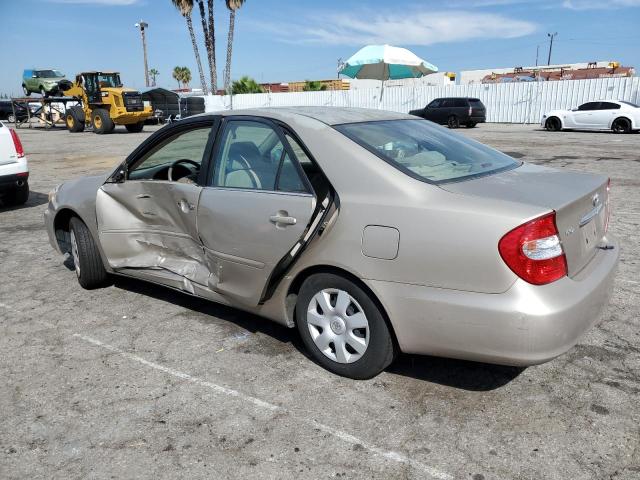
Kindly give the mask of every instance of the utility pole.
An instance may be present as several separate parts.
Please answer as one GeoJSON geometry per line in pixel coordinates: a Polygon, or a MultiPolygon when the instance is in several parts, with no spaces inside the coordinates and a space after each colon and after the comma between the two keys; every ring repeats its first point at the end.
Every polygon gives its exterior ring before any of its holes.
{"type": "Polygon", "coordinates": [[[553,43],[554,37],[557,36],[557,32],[552,33],[554,34],[548,33],[547,34],[550,39],[550,42],[548,56],[548,61],[547,65],[550,65],[551,63],[551,58],[553,43]]]}
{"type": "Polygon", "coordinates": [[[535,65],[538,66],[539,52],[539,45],[537,45],[536,48],[536,60],[535,65]]]}
{"type": "Polygon", "coordinates": [[[146,87],[150,87],[147,55],[146,39],[145,30],[149,24],[141,20],[137,23],[134,26],[140,30],[143,47],[144,60],[145,82],[146,87]]]}

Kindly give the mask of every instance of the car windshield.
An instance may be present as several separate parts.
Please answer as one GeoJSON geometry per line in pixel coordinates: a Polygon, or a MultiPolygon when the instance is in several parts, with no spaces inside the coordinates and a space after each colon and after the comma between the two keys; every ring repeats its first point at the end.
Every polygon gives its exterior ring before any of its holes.
{"type": "Polygon", "coordinates": [[[61,78],[65,76],[60,72],[61,71],[56,70],[41,70],[36,72],[37,76],[40,78],[61,78]]]}
{"type": "Polygon", "coordinates": [[[458,134],[454,134],[441,127],[422,120],[391,120],[337,125],[336,129],[402,171],[415,178],[431,183],[455,181],[514,168],[522,164],[510,157],[487,146],[458,134]]]}
{"type": "Polygon", "coordinates": [[[632,107],[636,108],[640,108],[639,106],[631,102],[625,101],[619,101],[619,103],[625,104],[632,107]]]}

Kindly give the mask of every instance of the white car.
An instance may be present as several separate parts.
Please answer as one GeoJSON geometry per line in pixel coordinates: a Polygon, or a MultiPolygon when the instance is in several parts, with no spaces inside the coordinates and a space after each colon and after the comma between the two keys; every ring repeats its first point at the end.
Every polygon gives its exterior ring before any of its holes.
{"type": "Polygon", "coordinates": [[[5,205],[20,205],[27,202],[29,194],[29,187],[28,182],[29,172],[27,160],[20,140],[16,132],[12,129],[0,122],[0,201],[5,205]]]}
{"type": "Polygon", "coordinates": [[[553,110],[542,116],[541,126],[549,131],[559,131],[565,129],[592,130],[611,130],[616,133],[629,133],[640,130],[640,107],[630,102],[613,100],[603,100],[584,103],[578,107],[570,110],[553,110]]]}

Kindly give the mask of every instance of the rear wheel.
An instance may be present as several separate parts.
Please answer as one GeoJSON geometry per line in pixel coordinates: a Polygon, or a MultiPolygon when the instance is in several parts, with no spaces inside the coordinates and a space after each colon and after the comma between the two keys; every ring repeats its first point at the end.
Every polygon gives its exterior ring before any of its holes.
{"type": "Polygon", "coordinates": [[[562,126],[560,119],[556,117],[550,117],[545,123],[545,127],[547,131],[551,131],[556,132],[561,130],[562,126]]]}
{"type": "Polygon", "coordinates": [[[7,117],[7,121],[10,123],[14,123],[16,122],[16,118],[14,114],[13,113],[9,113],[7,117]]]}
{"type": "Polygon", "coordinates": [[[614,121],[612,125],[612,131],[615,133],[631,133],[632,127],[631,128],[631,123],[628,119],[624,118],[619,118],[614,121]]]}
{"type": "Polygon", "coordinates": [[[321,273],[312,275],[304,281],[299,293],[296,305],[296,324],[304,344],[315,361],[328,370],[340,375],[355,379],[368,379],[378,374],[394,360],[395,349],[391,334],[382,313],[376,304],[362,288],[345,278],[333,274],[321,273]]]}
{"type": "Polygon", "coordinates": [[[112,132],[114,128],[114,124],[107,110],[102,108],[96,108],[91,113],[91,117],[94,133],[103,134],[112,132]]]}
{"type": "Polygon", "coordinates": [[[29,186],[26,180],[23,185],[17,187],[8,193],[3,199],[4,205],[13,206],[22,205],[26,203],[28,199],[29,195],[29,186]]]}
{"type": "Polygon", "coordinates": [[[80,106],[74,106],[67,109],[65,115],[65,122],[68,130],[73,133],[82,132],[85,127],[85,117],[84,112],[80,106]]]}
{"type": "Polygon", "coordinates": [[[95,242],[92,237],[88,227],[79,218],[75,217],[70,220],[70,230],[71,252],[78,281],[81,286],[86,289],[91,289],[100,287],[105,285],[108,276],[101,259],[100,253],[95,242]]]}
{"type": "Polygon", "coordinates": [[[40,93],[43,98],[44,98],[48,97],[48,93],[45,91],[44,87],[40,87],[40,93]]]}
{"type": "Polygon", "coordinates": [[[144,127],[144,121],[136,123],[124,125],[129,133],[138,133],[142,131],[144,127]]]}
{"type": "Polygon", "coordinates": [[[31,94],[31,92],[27,89],[26,85],[22,85],[23,92],[25,96],[30,96],[31,94]]]}
{"type": "Polygon", "coordinates": [[[449,128],[454,129],[459,127],[460,125],[458,117],[454,116],[456,115],[452,115],[448,117],[448,119],[447,124],[449,128]]]}

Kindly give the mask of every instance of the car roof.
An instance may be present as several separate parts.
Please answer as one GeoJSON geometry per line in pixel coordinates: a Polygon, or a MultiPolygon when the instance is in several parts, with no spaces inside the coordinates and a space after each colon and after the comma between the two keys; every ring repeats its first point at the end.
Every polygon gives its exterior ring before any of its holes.
{"type": "Polygon", "coordinates": [[[240,115],[247,116],[253,116],[273,118],[284,121],[290,120],[293,121],[302,117],[312,118],[328,125],[333,125],[374,121],[410,119],[415,120],[416,117],[407,114],[382,110],[360,108],[326,107],[300,106],[302,107],[273,107],[250,109],[231,110],[217,113],[226,116],[240,115]]]}

